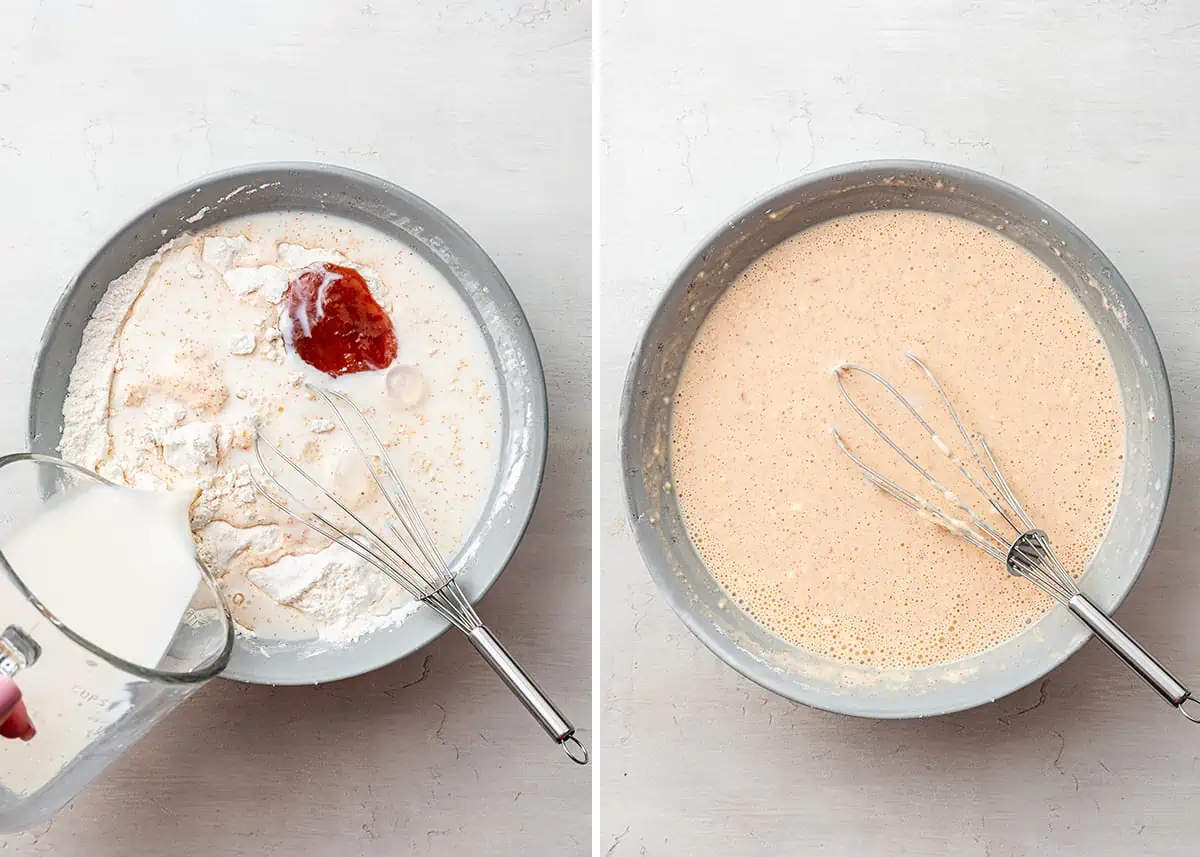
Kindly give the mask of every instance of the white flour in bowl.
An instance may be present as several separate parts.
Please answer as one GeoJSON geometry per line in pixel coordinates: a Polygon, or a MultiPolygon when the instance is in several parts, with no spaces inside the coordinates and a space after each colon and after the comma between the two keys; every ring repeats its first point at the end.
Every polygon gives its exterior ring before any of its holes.
{"type": "Polygon", "coordinates": [[[86,328],[65,401],[62,455],[119,483],[158,490],[194,486],[201,492],[190,512],[198,553],[222,582],[241,633],[267,642],[310,640],[341,646],[407,615],[416,607],[400,588],[351,553],[318,538],[258,497],[250,480],[254,431],[260,430],[316,477],[365,513],[383,504],[342,427],[304,384],[313,383],[347,394],[370,418],[445,556],[454,556],[477,522],[498,472],[501,417],[498,378],[478,322],[446,279],[410,247],[363,225],[318,213],[282,212],[227,221],[199,235],[181,237],[140,262],[110,286],[86,328]],[[395,329],[396,351],[389,365],[332,377],[302,361],[288,338],[287,290],[301,272],[321,262],[341,266],[359,274],[395,329]]]}

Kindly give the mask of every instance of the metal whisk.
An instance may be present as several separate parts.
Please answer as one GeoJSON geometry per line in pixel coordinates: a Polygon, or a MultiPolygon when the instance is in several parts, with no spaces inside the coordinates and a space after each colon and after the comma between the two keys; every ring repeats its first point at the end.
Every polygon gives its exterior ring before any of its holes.
{"type": "Polygon", "coordinates": [[[962,538],[1006,566],[1011,574],[1024,578],[1068,608],[1149,685],[1190,720],[1200,724],[1200,702],[1192,697],[1192,692],[1087,597],[1054,554],[1047,534],[1036,527],[1005,479],[982,434],[968,432],[940,382],[924,362],[910,352],[904,357],[920,368],[937,393],[970,454],[964,458],[948,445],[910,402],[893,385],[870,369],[845,363],[833,370],[843,397],[863,421],[935,491],[933,503],[887,478],[853,453],[835,428],[830,429],[840,449],[858,466],[870,482],[915,511],[920,516],[962,538]],[[923,430],[932,444],[981,496],[995,516],[991,522],[978,513],[896,443],[851,396],[846,385],[847,377],[856,372],[877,382],[923,430]]]}
{"type": "Polygon", "coordinates": [[[365,523],[358,514],[261,434],[255,436],[255,454],[271,490],[252,472],[255,487],[272,504],[301,523],[353,553],[398,584],[414,598],[422,601],[462,632],[538,722],[575,763],[586,766],[590,757],[568,720],[483,623],[460,588],[393,465],[380,438],[360,409],[346,396],[333,391],[309,387],[325,401],[359,453],[391,512],[386,521],[387,535],[365,523]],[[282,483],[265,459],[264,447],[345,516],[340,525],[304,501],[282,483]],[[370,454],[350,425],[346,412],[352,413],[375,451],[370,454]],[[278,499],[276,490],[288,500],[278,499]]]}

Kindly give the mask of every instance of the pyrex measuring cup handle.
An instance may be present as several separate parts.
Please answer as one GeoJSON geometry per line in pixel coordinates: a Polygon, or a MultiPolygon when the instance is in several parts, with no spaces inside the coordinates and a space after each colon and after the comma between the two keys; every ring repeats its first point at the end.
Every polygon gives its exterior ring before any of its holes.
{"type": "Polygon", "coordinates": [[[575,728],[565,716],[508,652],[496,636],[485,626],[481,625],[466,634],[476,649],[550,736],[562,747],[570,759],[580,765],[587,765],[589,758],[588,751],[575,736],[575,728]]]}
{"type": "Polygon", "coordinates": [[[1123,661],[1162,697],[1192,722],[1200,723],[1200,702],[1193,698],[1191,691],[1119,625],[1084,595],[1076,594],[1067,603],[1068,608],[1082,621],[1123,661]]]}

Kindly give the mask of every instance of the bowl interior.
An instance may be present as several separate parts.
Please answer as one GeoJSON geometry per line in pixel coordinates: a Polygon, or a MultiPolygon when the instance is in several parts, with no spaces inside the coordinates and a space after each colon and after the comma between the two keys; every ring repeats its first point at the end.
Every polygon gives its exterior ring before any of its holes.
{"type": "Polygon", "coordinates": [[[819,173],[778,190],[752,204],[706,240],[678,274],[655,313],[634,356],[626,382],[620,430],[626,494],[636,539],[656,582],[684,621],[718,656],[756,682],[793,700],[833,711],[870,717],[917,717],[959,710],[999,698],[1039,678],[1077,650],[1090,634],[1063,609],[1057,607],[1024,632],[985,652],[934,667],[901,670],[846,666],[787,643],[753,621],[728,598],[701,561],[688,536],[674,495],[663,488],[670,480],[670,400],[691,343],[708,311],[743,270],[771,246],[819,222],[862,211],[903,208],[951,214],[1001,231],[1047,264],[1077,295],[1100,330],[1115,367],[1128,420],[1123,481],[1112,523],[1080,585],[1106,612],[1115,609],[1128,592],[1147,559],[1165,510],[1173,460],[1173,423],[1167,377],[1154,336],[1128,286],[1106,258],[1076,227],[1040,201],[995,179],[963,169],[930,163],[898,161],[858,164],[819,173]]]}
{"type": "MultiPolygon", "coordinates": [[[[498,269],[470,236],[436,208],[398,187],[368,175],[325,165],[284,164],[246,167],[209,177],[156,203],[107,242],[68,287],[48,322],[35,368],[28,427],[30,450],[55,455],[62,431],[62,406],[84,328],[109,284],[137,262],[180,234],[199,231],[233,217],[278,210],[325,212],[373,227],[405,243],[438,268],[470,307],[487,342],[500,379],[503,420],[499,473],[481,518],[452,565],[467,596],[473,601],[481,597],[504,569],[527,525],[539,490],[546,451],[546,407],[545,384],[537,348],[522,309],[498,269]]],[[[239,640],[225,676],[255,683],[299,684],[337,680],[377,668],[418,650],[449,627],[445,621],[424,607],[399,625],[369,634],[350,647],[330,648],[318,642],[272,646],[239,640]]]]}

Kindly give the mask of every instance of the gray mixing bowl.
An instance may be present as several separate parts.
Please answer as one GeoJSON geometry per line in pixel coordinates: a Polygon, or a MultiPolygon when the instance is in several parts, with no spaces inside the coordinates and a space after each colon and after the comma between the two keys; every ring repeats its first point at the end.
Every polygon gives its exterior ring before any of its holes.
{"type": "MultiPolygon", "coordinates": [[[[432,205],[393,184],[363,173],[325,165],[285,163],[247,166],[210,176],[155,203],[118,232],[93,257],[66,290],[47,323],[34,373],[28,430],[30,450],[55,455],[62,431],[62,405],[85,326],[109,284],[136,263],[182,233],[199,231],[227,219],[268,211],[298,210],[326,212],[371,226],[407,244],[444,274],[471,309],[488,344],[501,381],[503,422],[499,473],[480,522],[451,566],[472,603],[482,597],[502,572],[524,532],[541,486],[547,444],[547,407],[545,383],[537,347],[523,311],[499,270],[468,234],[432,205]]],[[[373,670],[418,650],[446,630],[448,623],[424,607],[399,625],[367,635],[351,646],[331,649],[315,643],[267,646],[239,639],[225,677],[256,683],[295,684],[331,681],[373,670]]]]}
{"type": "Polygon", "coordinates": [[[758,684],[798,702],[836,712],[878,718],[908,718],[948,713],[995,700],[1041,677],[1078,650],[1090,633],[1062,607],[1054,609],[1023,633],[987,651],[953,662],[923,669],[893,670],[846,666],[791,645],[756,623],[728,598],[701,561],[688,537],[674,494],[663,488],[671,481],[669,449],[672,395],[691,342],[709,310],[739,273],[770,247],[806,228],[838,216],[879,209],[908,208],[952,214],[1002,231],[1048,265],[1078,296],[1097,325],[1111,355],[1129,418],[1122,489],[1110,528],[1081,581],[1082,589],[1109,613],[1121,603],[1141,571],[1157,535],[1165,511],[1173,464],[1174,428],[1168,380],[1154,335],[1130,288],[1096,246],[1060,214],[1033,197],[996,179],[957,167],[914,161],[880,161],[848,165],[816,173],[767,194],[738,213],[699,246],[672,281],[634,354],[624,390],[619,436],[628,510],[640,550],[661,592],[690,629],[721,659],[758,684]]]}

